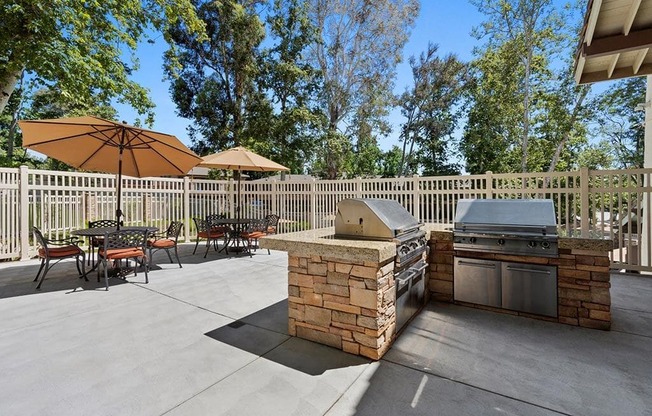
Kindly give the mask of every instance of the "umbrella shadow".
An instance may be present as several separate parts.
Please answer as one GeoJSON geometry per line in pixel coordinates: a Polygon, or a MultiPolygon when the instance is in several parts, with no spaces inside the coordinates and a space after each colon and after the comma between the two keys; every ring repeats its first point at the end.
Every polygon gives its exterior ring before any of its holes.
{"type": "MultiPolygon", "coordinates": [[[[0,286],[0,299],[29,295],[63,291],[67,294],[95,291],[105,291],[105,281],[102,273],[98,283],[97,272],[87,270],[88,282],[79,276],[75,264],[75,260],[63,260],[49,270],[40,289],[35,289],[39,282],[33,282],[41,262],[32,261],[26,262],[13,262],[5,264],[1,269],[0,286]]],[[[111,278],[109,282],[110,287],[131,282],[136,283],[144,282],[144,273],[139,271],[138,276],[130,275],[126,280],[119,278],[111,278]]]]}

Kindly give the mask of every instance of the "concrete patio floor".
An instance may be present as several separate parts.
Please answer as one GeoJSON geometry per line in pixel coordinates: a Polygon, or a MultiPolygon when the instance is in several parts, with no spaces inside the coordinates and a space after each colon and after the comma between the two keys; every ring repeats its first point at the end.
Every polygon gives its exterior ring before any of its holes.
{"type": "Polygon", "coordinates": [[[375,362],[287,335],[287,253],[259,251],[253,256],[226,256],[210,251],[207,259],[191,254],[193,245],[182,245],[182,269],[168,261],[164,253],[157,253],[149,284],[144,284],[144,273],[128,277],[129,284],[113,278],[108,293],[92,274],[90,283],[76,278],[73,261],[53,267],[39,292],[32,280],[38,268],[38,261],[0,263],[0,415],[485,415],[652,415],[652,278],[614,275],[612,280],[613,330],[608,332],[573,327],[441,303],[429,303],[380,362],[375,362]]]}

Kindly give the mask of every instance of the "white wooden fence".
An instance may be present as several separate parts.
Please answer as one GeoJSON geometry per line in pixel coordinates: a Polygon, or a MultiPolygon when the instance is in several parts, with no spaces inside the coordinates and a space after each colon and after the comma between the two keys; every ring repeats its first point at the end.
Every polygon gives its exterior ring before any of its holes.
{"type": "MultiPolygon", "coordinates": [[[[615,240],[611,259],[613,269],[652,271],[650,248],[651,224],[649,211],[643,208],[650,205],[650,177],[652,169],[593,171],[583,169],[575,172],[512,174],[495,174],[409,178],[297,181],[242,182],[241,192],[242,217],[261,217],[268,213],[276,213],[282,218],[279,228],[280,232],[332,226],[338,201],[348,197],[387,198],[397,200],[422,222],[452,224],[457,201],[461,198],[548,198],[554,200],[560,236],[607,238],[615,240]]],[[[114,217],[116,206],[116,175],[34,170],[22,168],[0,168],[0,259],[31,258],[36,250],[29,227],[36,226],[52,239],[67,236],[71,230],[84,227],[88,221],[114,217]]],[[[184,224],[184,239],[189,242],[194,236],[194,226],[191,219],[213,213],[223,213],[234,217],[237,194],[237,181],[124,177],[122,187],[122,206],[126,225],[154,225],[164,229],[171,220],[182,220],[184,224]]]]}

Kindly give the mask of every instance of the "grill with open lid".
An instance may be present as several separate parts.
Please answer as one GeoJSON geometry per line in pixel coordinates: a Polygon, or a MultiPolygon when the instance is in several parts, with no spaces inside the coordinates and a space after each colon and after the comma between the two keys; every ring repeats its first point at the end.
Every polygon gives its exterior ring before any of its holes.
{"type": "Polygon", "coordinates": [[[338,203],[335,221],[335,238],[375,240],[395,242],[396,248],[396,254],[394,260],[394,275],[396,291],[395,303],[396,311],[396,332],[400,330],[423,305],[425,300],[425,292],[427,244],[426,233],[422,228],[422,224],[401,205],[394,200],[376,199],[352,198],[343,200],[338,203]]]}
{"type": "Polygon", "coordinates": [[[538,199],[501,200],[473,199],[463,199],[458,201],[454,226],[454,250],[461,250],[552,257],[558,256],[558,237],[553,200],[538,199]]]}
{"type": "Polygon", "coordinates": [[[422,224],[401,205],[397,201],[382,199],[360,198],[343,199],[338,203],[335,221],[335,238],[362,239],[395,242],[397,247],[396,268],[402,268],[409,265],[410,261],[426,251],[427,244],[425,231],[421,229],[422,224]]]}

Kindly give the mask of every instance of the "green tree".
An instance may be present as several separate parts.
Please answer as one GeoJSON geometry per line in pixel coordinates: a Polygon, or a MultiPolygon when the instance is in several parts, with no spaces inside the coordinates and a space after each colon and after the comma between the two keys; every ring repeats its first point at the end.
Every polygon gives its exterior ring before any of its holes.
{"type": "Polygon", "coordinates": [[[128,77],[139,66],[135,53],[138,42],[146,37],[149,29],[164,30],[170,23],[181,23],[190,31],[201,36],[203,29],[201,22],[196,18],[191,0],[126,0],[111,2],[76,0],[48,2],[37,0],[17,0],[0,6],[0,98],[0,114],[4,110],[24,70],[37,83],[54,87],[70,99],[89,106],[98,95],[102,100],[111,99],[130,104],[142,114],[146,114],[151,118],[154,105],[148,96],[148,92],[128,77]]]}
{"type": "Polygon", "coordinates": [[[488,49],[477,59],[471,63],[472,80],[468,89],[469,107],[466,125],[458,147],[465,160],[465,168],[468,173],[479,174],[489,171],[498,172],[516,172],[520,161],[519,130],[522,101],[518,93],[519,83],[519,58],[511,43],[505,43],[499,47],[488,49]]]}
{"type": "Polygon", "coordinates": [[[391,92],[397,63],[401,61],[401,51],[408,38],[408,33],[419,11],[418,0],[381,0],[373,2],[366,0],[355,0],[344,2],[337,0],[310,0],[310,15],[318,34],[318,41],[311,46],[311,56],[323,77],[323,88],[320,95],[322,109],[328,121],[328,133],[323,136],[323,145],[318,164],[324,177],[333,179],[340,175],[344,161],[351,156],[345,152],[353,149],[349,128],[355,117],[360,115],[357,110],[363,103],[373,102],[379,106],[387,107],[391,103],[377,98],[391,96],[381,90],[391,92]]]}
{"type": "Polygon", "coordinates": [[[515,67],[503,69],[518,77],[518,89],[512,92],[519,94],[521,105],[519,128],[520,126],[521,172],[527,172],[527,166],[532,118],[537,110],[533,105],[533,99],[545,87],[545,81],[549,75],[547,65],[551,56],[559,52],[563,31],[563,20],[553,6],[551,0],[472,0],[473,4],[489,18],[474,32],[479,38],[487,36],[489,50],[509,43],[514,55],[520,59],[515,67]]]}
{"type": "Polygon", "coordinates": [[[436,56],[438,46],[429,43],[427,50],[416,59],[413,55],[409,60],[412,71],[414,84],[399,97],[402,115],[407,119],[401,130],[401,137],[403,144],[400,175],[410,175],[416,173],[417,166],[426,175],[435,175],[459,173],[459,167],[449,162],[453,149],[448,145],[452,140],[452,135],[461,116],[460,109],[462,92],[466,83],[466,68],[453,54],[442,58],[436,56]]]}
{"type": "Polygon", "coordinates": [[[325,118],[317,106],[314,97],[318,94],[321,79],[318,71],[304,57],[308,48],[316,39],[316,33],[308,15],[308,4],[300,0],[275,0],[272,11],[267,20],[272,46],[262,51],[262,67],[259,84],[271,101],[267,115],[255,118],[265,124],[255,130],[263,132],[260,138],[265,140],[264,149],[260,149],[261,145],[257,146],[262,152],[290,168],[292,172],[303,172],[309,162],[314,159],[316,144],[325,124],[325,118]]]}
{"type": "Polygon", "coordinates": [[[259,54],[258,48],[265,36],[263,24],[256,12],[256,2],[231,0],[215,1],[194,0],[198,16],[205,22],[207,39],[201,38],[181,23],[174,26],[167,32],[175,45],[174,58],[165,68],[167,74],[172,79],[171,90],[173,100],[176,104],[179,115],[192,120],[195,124],[189,131],[196,151],[201,154],[243,144],[244,138],[256,136],[249,129],[248,121],[254,118],[256,113],[269,114],[263,93],[257,88],[256,80],[260,73],[259,54]]]}
{"type": "Polygon", "coordinates": [[[645,103],[646,77],[636,77],[619,81],[611,87],[597,99],[595,119],[597,123],[597,134],[605,138],[611,145],[611,149],[615,154],[615,158],[620,168],[638,168],[643,167],[644,133],[644,124],[645,112],[639,105],[645,103]]]}

